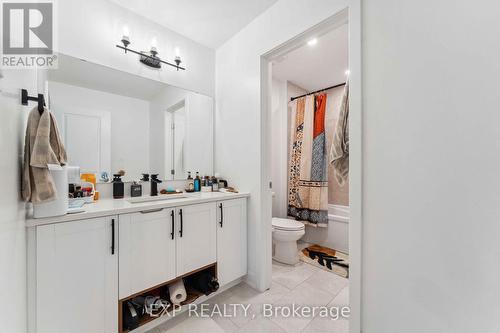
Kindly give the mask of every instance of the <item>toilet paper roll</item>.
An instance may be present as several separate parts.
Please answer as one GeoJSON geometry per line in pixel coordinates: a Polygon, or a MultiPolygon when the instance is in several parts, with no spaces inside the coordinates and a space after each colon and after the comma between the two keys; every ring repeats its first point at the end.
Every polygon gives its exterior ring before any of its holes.
{"type": "Polygon", "coordinates": [[[173,304],[177,305],[186,300],[187,296],[186,290],[182,279],[173,283],[168,286],[169,289],[170,299],[173,304]]]}

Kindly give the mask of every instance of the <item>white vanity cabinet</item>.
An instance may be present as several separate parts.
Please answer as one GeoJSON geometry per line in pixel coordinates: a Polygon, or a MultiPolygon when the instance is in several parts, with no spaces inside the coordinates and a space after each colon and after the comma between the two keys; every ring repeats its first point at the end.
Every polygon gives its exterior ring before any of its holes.
{"type": "Polygon", "coordinates": [[[164,209],[149,210],[133,213],[120,215],[119,230],[120,247],[119,252],[119,295],[121,299],[170,280],[176,278],[176,250],[175,208],[166,208],[164,209]]]}
{"type": "Polygon", "coordinates": [[[247,194],[231,194],[213,193],[195,197],[191,200],[170,201],[162,207],[157,204],[128,205],[121,201],[94,202],[91,212],[50,218],[27,220],[28,286],[28,333],[48,333],[61,332],[84,333],[92,332],[109,333],[121,332],[120,311],[122,304],[135,295],[153,291],[178,278],[203,269],[216,273],[222,288],[247,274],[247,194]]]}
{"type": "Polygon", "coordinates": [[[201,204],[177,207],[178,227],[176,250],[177,257],[177,276],[180,276],[205,266],[216,262],[216,202],[201,204]]]}
{"type": "Polygon", "coordinates": [[[247,273],[247,211],[245,198],[221,201],[217,203],[217,257],[218,277],[220,285],[222,286],[234,280],[243,276],[247,273]]]}
{"type": "Polygon", "coordinates": [[[32,245],[37,250],[32,260],[36,260],[35,268],[31,268],[36,272],[36,296],[34,301],[36,309],[36,319],[30,325],[30,330],[39,333],[69,332],[76,333],[100,332],[107,333],[116,333],[118,329],[118,311],[117,307],[118,291],[118,258],[117,217],[113,216],[40,226],[31,231],[31,238],[36,238],[32,245]]]}
{"type": "Polygon", "coordinates": [[[121,299],[171,280],[200,268],[216,262],[216,202],[145,211],[120,215],[119,234],[120,243],[119,258],[119,295],[121,299]]]}

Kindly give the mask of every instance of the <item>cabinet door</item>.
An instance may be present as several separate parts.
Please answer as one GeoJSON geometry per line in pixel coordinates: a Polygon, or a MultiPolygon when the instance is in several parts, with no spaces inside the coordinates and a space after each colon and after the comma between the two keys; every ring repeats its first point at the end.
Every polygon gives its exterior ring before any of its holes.
{"type": "Polygon", "coordinates": [[[222,201],[217,203],[218,210],[217,215],[218,222],[217,225],[217,269],[219,282],[221,286],[247,274],[247,223],[246,198],[222,201]]]}
{"type": "Polygon", "coordinates": [[[175,278],[175,210],[167,208],[158,210],[120,215],[119,234],[120,243],[119,258],[119,295],[121,299],[175,278]]]}
{"type": "Polygon", "coordinates": [[[112,217],[99,218],[48,225],[37,227],[36,236],[36,277],[37,281],[36,290],[36,333],[48,333],[61,332],[84,333],[93,332],[116,333],[118,329],[118,265],[117,238],[113,240],[114,233],[113,229],[117,232],[117,217],[112,217]]]}
{"type": "Polygon", "coordinates": [[[177,277],[207,265],[214,263],[216,260],[216,232],[215,228],[216,220],[216,203],[209,203],[205,204],[191,205],[177,208],[177,266],[177,277]]]}

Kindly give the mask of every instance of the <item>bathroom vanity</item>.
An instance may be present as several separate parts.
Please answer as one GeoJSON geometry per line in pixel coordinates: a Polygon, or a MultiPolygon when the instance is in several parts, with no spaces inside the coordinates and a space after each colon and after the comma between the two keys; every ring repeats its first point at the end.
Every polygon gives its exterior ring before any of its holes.
{"type": "MultiPolygon", "coordinates": [[[[79,332],[104,332],[109,333],[124,332],[121,319],[122,302],[134,296],[172,282],[204,269],[210,269],[215,272],[222,290],[247,274],[247,193],[213,193],[188,194],[184,197],[147,202],[132,203],[125,199],[116,200],[106,199],[89,205],[87,211],[83,213],[43,219],[28,219],[26,223],[28,238],[28,312],[30,333],[79,332]]],[[[156,319],[152,318],[133,332],[142,331],[166,320],[165,316],[156,319]]],[[[208,299],[204,296],[192,301],[199,302],[208,299]]]]}
{"type": "MultiPolygon", "coordinates": [[[[59,67],[57,71],[49,71],[46,84],[47,107],[55,115],[68,156],[68,165],[76,167],[83,173],[94,175],[100,200],[84,206],[85,212],[49,218],[27,219],[28,257],[28,333],[91,332],[121,333],[131,329],[135,332],[143,332],[166,320],[168,316],[158,318],[142,316],[138,326],[126,323],[125,316],[131,313],[129,301],[138,296],[160,296],[171,285],[187,277],[194,279],[198,273],[217,278],[221,291],[238,282],[247,272],[247,194],[214,192],[177,195],[156,195],[160,189],[150,188],[147,181],[139,182],[142,174],[160,175],[153,185],[169,191],[185,189],[188,172],[212,177],[215,173],[213,163],[213,114],[214,102],[212,97],[170,85],[160,80],[153,80],[59,53],[59,67]],[[111,199],[111,184],[120,184],[119,194],[116,200],[111,199]],[[108,175],[125,174],[122,182],[110,183],[108,175]],[[153,195],[132,198],[132,185],[139,186],[139,193],[153,195]]],[[[187,290],[187,299],[182,303],[185,309],[188,303],[205,301],[209,296],[187,290]]]]}

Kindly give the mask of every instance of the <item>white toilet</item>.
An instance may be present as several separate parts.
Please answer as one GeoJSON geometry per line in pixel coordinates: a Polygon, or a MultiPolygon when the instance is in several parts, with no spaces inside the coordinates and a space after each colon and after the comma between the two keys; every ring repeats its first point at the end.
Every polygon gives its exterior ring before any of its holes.
{"type": "Polygon", "coordinates": [[[281,263],[292,265],[298,264],[299,260],[297,242],[305,233],[305,227],[303,223],[294,220],[281,218],[272,218],[272,228],[273,226],[272,236],[275,249],[273,259],[281,263]]]}

